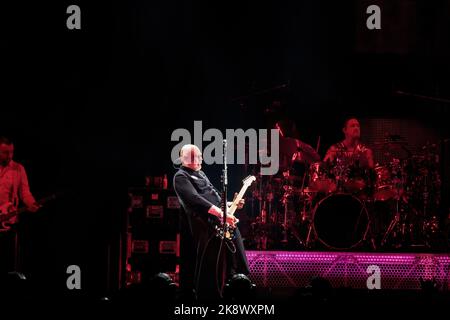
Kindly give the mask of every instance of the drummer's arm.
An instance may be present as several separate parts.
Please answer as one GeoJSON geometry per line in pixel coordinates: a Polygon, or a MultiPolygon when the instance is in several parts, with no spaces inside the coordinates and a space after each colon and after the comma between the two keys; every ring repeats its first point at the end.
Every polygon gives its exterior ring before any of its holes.
{"type": "Polygon", "coordinates": [[[336,152],[336,148],[333,146],[331,146],[328,150],[325,156],[323,161],[326,162],[333,162],[335,157],[336,152]]]}
{"type": "Polygon", "coordinates": [[[368,163],[368,167],[371,169],[373,169],[375,165],[374,164],[373,151],[371,149],[367,149],[366,154],[367,159],[368,163]]]}

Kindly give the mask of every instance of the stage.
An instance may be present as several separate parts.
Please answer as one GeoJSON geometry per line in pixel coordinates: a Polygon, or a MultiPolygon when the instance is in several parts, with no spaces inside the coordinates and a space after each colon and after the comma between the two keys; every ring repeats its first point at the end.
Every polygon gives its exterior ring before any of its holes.
{"type": "Polygon", "coordinates": [[[404,253],[379,253],[357,252],[332,252],[246,251],[250,269],[250,278],[257,286],[267,288],[301,288],[309,285],[313,278],[320,277],[329,281],[334,288],[368,289],[368,282],[374,283],[373,278],[379,275],[379,280],[380,289],[393,290],[416,290],[421,289],[421,281],[435,281],[437,289],[447,291],[449,286],[450,278],[450,254],[404,253]]]}

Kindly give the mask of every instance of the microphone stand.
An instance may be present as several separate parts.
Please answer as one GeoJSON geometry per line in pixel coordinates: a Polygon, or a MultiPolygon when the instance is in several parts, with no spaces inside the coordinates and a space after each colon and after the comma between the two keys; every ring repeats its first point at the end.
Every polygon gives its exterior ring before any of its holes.
{"type": "Polygon", "coordinates": [[[226,229],[227,209],[227,187],[228,183],[227,176],[227,141],[225,138],[223,141],[223,163],[224,163],[222,179],[223,201],[223,209],[222,207],[223,213],[223,236],[227,235],[226,234],[226,229]]]}
{"type": "Polygon", "coordinates": [[[225,277],[225,274],[222,274],[223,277],[220,285],[219,282],[220,277],[218,273],[219,271],[219,266],[222,249],[225,239],[227,232],[226,220],[227,218],[227,187],[228,183],[227,178],[227,163],[226,159],[227,149],[227,141],[225,138],[223,141],[223,160],[224,166],[222,176],[222,201],[223,221],[221,239],[220,247],[217,254],[216,269],[216,284],[221,298],[223,297],[223,293],[225,277]]]}

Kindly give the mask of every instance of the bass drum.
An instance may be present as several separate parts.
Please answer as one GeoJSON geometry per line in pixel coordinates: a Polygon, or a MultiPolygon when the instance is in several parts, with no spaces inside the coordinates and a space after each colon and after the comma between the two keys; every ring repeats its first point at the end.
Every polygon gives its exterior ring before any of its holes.
{"type": "Polygon", "coordinates": [[[359,245],[365,238],[369,229],[369,217],[368,212],[364,204],[356,197],[350,194],[337,193],[339,194],[331,194],[319,201],[315,207],[313,215],[313,227],[318,240],[330,249],[344,250],[353,248],[359,245]]]}

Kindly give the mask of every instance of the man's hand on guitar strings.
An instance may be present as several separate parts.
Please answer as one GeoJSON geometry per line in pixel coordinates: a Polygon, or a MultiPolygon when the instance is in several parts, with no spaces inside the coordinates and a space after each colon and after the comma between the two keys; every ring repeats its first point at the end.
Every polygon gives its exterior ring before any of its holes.
{"type": "MultiPolygon", "coordinates": [[[[207,212],[215,216],[222,221],[223,215],[223,211],[219,208],[218,207],[213,205],[207,212]]],[[[236,227],[236,224],[240,221],[233,215],[227,214],[227,216],[226,223],[234,228],[236,227]]]]}
{"type": "MultiPolygon", "coordinates": [[[[242,199],[238,202],[237,207],[238,209],[242,209],[244,207],[245,203],[245,199],[242,199]]],[[[233,201],[235,200],[238,194],[239,193],[235,193],[234,196],[233,201]]]]}
{"type": "Polygon", "coordinates": [[[226,221],[228,225],[233,226],[231,227],[236,228],[236,226],[239,221],[239,219],[238,219],[233,215],[229,215],[228,213],[226,221]]]}

